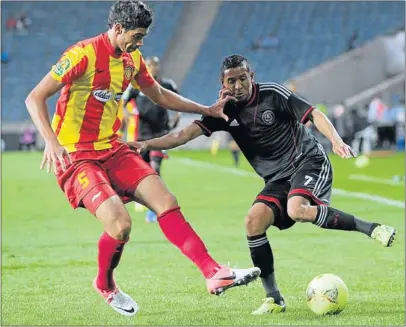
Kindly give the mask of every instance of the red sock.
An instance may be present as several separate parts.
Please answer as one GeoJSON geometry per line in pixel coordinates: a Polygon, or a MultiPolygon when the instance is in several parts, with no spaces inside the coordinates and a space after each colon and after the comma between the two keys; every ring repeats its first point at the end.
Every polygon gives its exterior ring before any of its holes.
{"type": "Polygon", "coordinates": [[[101,236],[99,240],[98,247],[98,267],[97,284],[98,288],[104,290],[109,291],[115,289],[115,284],[113,278],[113,270],[117,267],[121,257],[125,243],[128,241],[120,241],[115,239],[110,236],[105,232],[101,236]]]}
{"type": "Polygon", "coordinates": [[[157,218],[161,229],[168,240],[174,245],[198,267],[206,279],[209,278],[221,267],[208,253],[204,244],[200,238],[185,219],[179,208],[181,207],[176,207],[166,211],[157,218]]]}

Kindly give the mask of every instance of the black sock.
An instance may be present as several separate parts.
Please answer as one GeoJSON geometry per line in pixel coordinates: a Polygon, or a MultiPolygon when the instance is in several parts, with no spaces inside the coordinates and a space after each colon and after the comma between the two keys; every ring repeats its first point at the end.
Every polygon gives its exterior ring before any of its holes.
{"type": "Polygon", "coordinates": [[[238,150],[232,150],[232,154],[234,161],[235,166],[238,166],[239,164],[239,159],[240,151],[238,150]]]}
{"type": "Polygon", "coordinates": [[[351,231],[357,231],[365,234],[369,236],[371,235],[372,231],[378,224],[372,223],[358,219],[352,215],[330,207],[322,205],[324,206],[317,206],[317,213],[316,220],[312,223],[322,228],[331,229],[351,231]]]}
{"type": "Polygon", "coordinates": [[[375,228],[376,227],[380,225],[376,223],[373,223],[359,219],[355,217],[354,218],[355,226],[356,230],[365,234],[368,236],[371,236],[372,232],[375,228]]]}
{"type": "Polygon", "coordinates": [[[255,267],[257,267],[261,269],[260,277],[266,293],[266,297],[273,297],[278,304],[281,299],[281,295],[276,283],[274,272],[274,260],[272,250],[266,235],[266,232],[262,234],[253,236],[247,236],[249,248],[250,250],[252,261],[255,267]]]}

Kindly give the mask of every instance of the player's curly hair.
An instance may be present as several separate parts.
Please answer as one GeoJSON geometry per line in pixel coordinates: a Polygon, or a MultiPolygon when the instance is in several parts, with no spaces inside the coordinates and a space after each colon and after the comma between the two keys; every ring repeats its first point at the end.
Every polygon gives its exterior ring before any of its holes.
{"type": "Polygon", "coordinates": [[[110,29],[114,24],[121,24],[125,30],[133,30],[139,28],[148,28],[152,22],[153,13],[151,9],[145,4],[141,1],[127,0],[120,0],[115,2],[110,9],[108,20],[108,25],[110,29]]]}
{"type": "Polygon", "coordinates": [[[249,73],[251,70],[251,68],[248,62],[248,59],[241,55],[237,54],[233,54],[224,58],[224,59],[221,66],[221,79],[222,77],[223,79],[225,70],[232,68],[235,68],[243,66],[245,62],[249,73]]]}

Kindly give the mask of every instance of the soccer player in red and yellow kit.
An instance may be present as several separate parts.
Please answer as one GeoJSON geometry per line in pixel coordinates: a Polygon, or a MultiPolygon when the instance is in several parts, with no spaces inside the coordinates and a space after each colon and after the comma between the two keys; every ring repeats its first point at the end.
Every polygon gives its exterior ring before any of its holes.
{"type": "Polygon", "coordinates": [[[113,279],[113,272],[119,262],[125,244],[129,239],[131,228],[131,219],[124,205],[126,201],[133,200],[144,204],[158,215],[159,225],[167,239],[197,266],[205,278],[210,293],[218,294],[231,287],[245,284],[257,278],[260,272],[259,268],[235,269],[220,265],[209,255],[203,242],[184,218],[176,199],[167,189],[155,172],[142,158],[117,136],[123,114],[119,104],[121,95],[130,83],[141,90],[149,98],[163,107],[180,112],[200,113],[209,116],[227,118],[223,111],[224,105],[231,97],[221,100],[209,107],[198,104],[161,87],[148,72],[139,49],[152,21],[152,12],[142,1],[120,0],[111,7],[108,20],[109,30],[93,38],[82,41],[67,49],[52,69],[29,94],[25,102],[32,119],[45,140],[45,147],[41,170],[46,166],[49,173],[54,168],[58,183],[73,207],[86,207],[103,225],[104,231],[98,243],[98,273],[94,281],[94,287],[114,310],[123,315],[132,316],[139,310],[134,300],[118,288],[113,279]],[[52,124],[49,120],[46,100],[61,90],[52,124]]]}

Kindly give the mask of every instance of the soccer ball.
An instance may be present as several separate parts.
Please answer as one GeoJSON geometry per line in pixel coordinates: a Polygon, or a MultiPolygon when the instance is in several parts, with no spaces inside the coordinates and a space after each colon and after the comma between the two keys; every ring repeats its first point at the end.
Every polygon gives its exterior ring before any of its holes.
{"type": "Polygon", "coordinates": [[[313,312],[318,315],[328,315],[340,313],[347,305],[349,297],[349,291],[346,285],[341,278],[333,274],[323,274],[315,277],[309,284],[306,292],[308,305],[313,312]]]}

